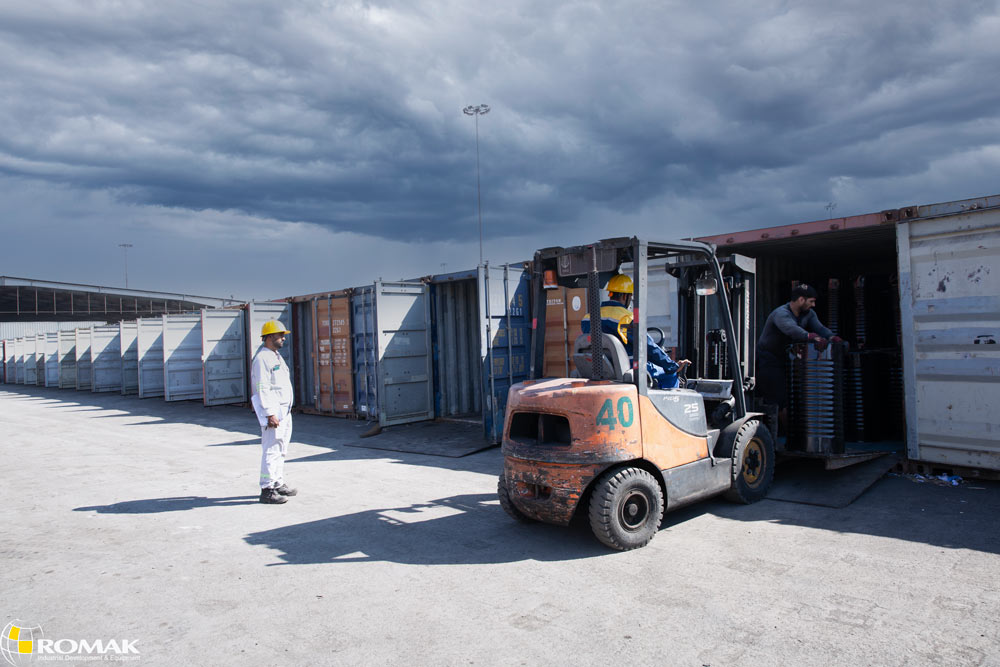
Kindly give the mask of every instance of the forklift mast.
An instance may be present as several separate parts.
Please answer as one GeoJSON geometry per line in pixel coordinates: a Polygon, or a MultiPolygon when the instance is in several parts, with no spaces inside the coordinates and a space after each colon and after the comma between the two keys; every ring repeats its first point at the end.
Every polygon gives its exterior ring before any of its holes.
{"type": "Polygon", "coordinates": [[[678,346],[677,357],[690,359],[698,378],[732,379],[731,363],[728,357],[733,347],[738,351],[740,367],[748,389],[754,385],[756,330],[756,259],[736,254],[718,258],[726,299],[733,322],[733,331],[736,337],[735,346],[730,346],[722,315],[719,308],[709,301],[712,297],[696,295],[695,282],[704,275],[706,268],[703,262],[678,261],[668,264],[665,270],[678,280],[678,346]]]}

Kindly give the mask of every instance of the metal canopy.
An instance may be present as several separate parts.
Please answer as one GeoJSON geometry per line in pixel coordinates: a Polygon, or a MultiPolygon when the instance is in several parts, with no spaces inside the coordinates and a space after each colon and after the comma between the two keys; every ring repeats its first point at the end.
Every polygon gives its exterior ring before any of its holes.
{"type": "Polygon", "coordinates": [[[195,310],[205,307],[217,308],[240,302],[234,300],[174,293],[158,292],[0,276],[0,321],[80,321],[102,319],[109,322],[195,310]]]}

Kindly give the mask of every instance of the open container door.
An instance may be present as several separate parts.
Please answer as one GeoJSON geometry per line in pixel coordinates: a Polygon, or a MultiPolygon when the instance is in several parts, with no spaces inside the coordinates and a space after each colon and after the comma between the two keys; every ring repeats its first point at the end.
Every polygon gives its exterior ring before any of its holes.
{"type": "Polygon", "coordinates": [[[202,357],[204,369],[203,378],[203,401],[205,406],[247,403],[247,374],[245,311],[241,309],[220,310],[204,308],[201,312],[202,324],[202,357]]]}
{"type": "Polygon", "coordinates": [[[75,331],[71,330],[58,331],[59,383],[59,388],[64,389],[75,389],[76,385],[76,353],[75,349],[76,341],[75,331]]]}
{"type": "Polygon", "coordinates": [[[166,401],[199,400],[203,399],[203,379],[201,318],[200,314],[171,314],[162,316],[163,332],[164,395],[166,401]]]}
{"type": "Polygon", "coordinates": [[[75,333],[76,377],[76,383],[75,388],[79,391],[90,391],[92,382],[91,339],[91,328],[76,328],[75,333]]]}
{"type": "Polygon", "coordinates": [[[137,336],[138,326],[135,321],[129,322],[123,321],[119,323],[122,373],[122,395],[138,395],[138,349],[137,336]]]}
{"type": "Polygon", "coordinates": [[[429,286],[418,282],[378,282],[373,286],[375,297],[375,331],[376,335],[378,416],[380,427],[433,419],[434,415],[429,286]]]}
{"type": "Polygon", "coordinates": [[[51,332],[46,334],[45,355],[46,359],[45,370],[45,387],[59,387],[59,377],[58,332],[51,332]]]}
{"type": "Polygon", "coordinates": [[[978,200],[901,209],[916,219],[899,221],[897,232],[907,455],[911,460],[1000,471],[1000,433],[996,428],[996,411],[1000,401],[1000,336],[996,325],[1000,318],[1000,198],[992,197],[978,200]]]}
{"type": "MultiPolygon", "coordinates": [[[[247,351],[246,364],[246,378],[249,383],[250,369],[254,356],[262,344],[261,331],[264,324],[270,320],[278,320],[289,330],[292,322],[292,304],[284,301],[268,301],[266,302],[249,302],[246,307],[246,347],[247,351]]],[[[291,335],[286,336],[285,342],[279,353],[285,361],[293,377],[295,377],[293,359],[293,341],[296,335],[294,330],[291,335]]]]}
{"type": "Polygon", "coordinates": [[[163,323],[161,318],[139,318],[137,322],[138,389],[139,398],[164,397],[163,323]]]}
{"type": "Polygon", "coordinates": [[[122,374],[120,336],[120,328],[116,326],[93,327],[91,331],[91,356],[92,362],[91,391],[96,392],[121,392],[122,384],[122,374]]]}
{"type": "Polygon", "coordinates": [[[531,327],[529,301],[529,275],[520,263],[515,265],[483,266],[478,267],[478,277],[481,331],[480,335],[483,387],[483,421],[485,437],[492,443],[499,443],[502,435],[508,392],[512,385],[528,378],[531,327]]]}

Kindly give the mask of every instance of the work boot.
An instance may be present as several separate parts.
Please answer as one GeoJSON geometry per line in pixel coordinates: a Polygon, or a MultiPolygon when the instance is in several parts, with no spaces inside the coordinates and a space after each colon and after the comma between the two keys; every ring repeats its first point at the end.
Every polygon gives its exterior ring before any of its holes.
{"type": "Polygon", "coordinates": [[[271,488],[265,488],[261,490],[259,502],[267,504],[282,504],[287,502],[287,498],[279,493],[277,489],[271,488]]]}
{"type": "Polygon", "coordinates": [[[294,488],[290,488],[284,483],[274,490],[282,496],[288,496],[288,497],[297,495],[298,491],[294,488]]]}

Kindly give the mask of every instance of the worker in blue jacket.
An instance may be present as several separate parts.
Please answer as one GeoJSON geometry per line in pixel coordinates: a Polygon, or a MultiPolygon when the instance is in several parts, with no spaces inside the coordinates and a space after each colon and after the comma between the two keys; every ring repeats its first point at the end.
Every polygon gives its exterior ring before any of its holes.
{"type": "MultiPolygon", "coordinates": [[[[601,328],[604,333],[616,336],[623,342],[627,354],[631,358],[633,354],[632,342],[623,336],[623,331],[633,320],[633,315],[629,307],[633,294],[633,281],[628,275],[618,274],[611,278],[607,286],[609,298],[601,304],[601,328]]],[[[653,379],[655,386],[661,389],[675,388],[679,385],[678,372],[692,362],[685,360],[675,361],[646,334],[647,360],[646,369],[653,379]]],[[[581,322],[581,328],[584,334],[590,334],[589,313],[581,322]]]]}

